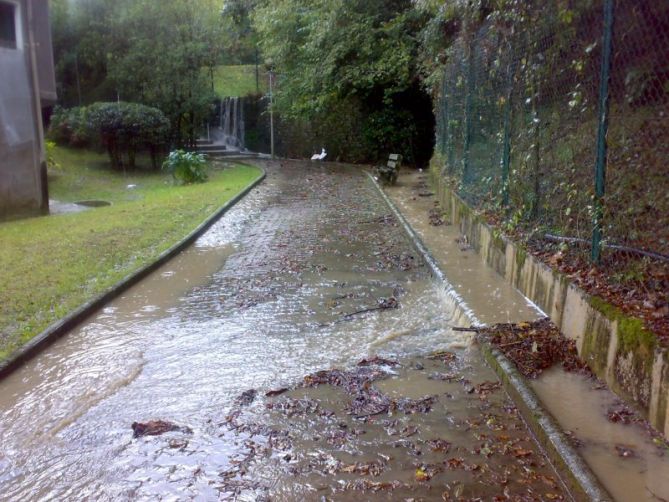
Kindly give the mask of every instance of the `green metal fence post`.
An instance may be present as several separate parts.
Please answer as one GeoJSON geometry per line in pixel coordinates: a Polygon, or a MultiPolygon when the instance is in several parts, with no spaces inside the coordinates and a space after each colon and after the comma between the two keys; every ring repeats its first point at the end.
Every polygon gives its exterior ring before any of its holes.
{"type": "Polygon", "coordinates": [[[595,191],[593,228],[591,254],[591,258],[594,263],[600,263],[601,257],[602,223],[603,217],[603,199],[605,192],[605,185],[607,154],[608,147],[607,138],[609,119],[609,87],[611,74],[613,37],[614,11],[614,0],[604,0],[604,22],[601,71],[599,91],[598,110],[597,153],[595,167],[595,191]]]}
{"type": "Polygon", "coordinates": [[[449,173],[453,174],[455,167],[455,147],[453,139],[454,135],[453,130],[453,120],[454,115],[453,110],[455,105],[456,89],[454,81],[450,87],[449,96],[451,100],[451,113],[449,117],[446,130],[447,136],[446,135],[447,145],[447,160],[449,173]]]}
{"type": "Polygon", "coordinates": [[[440,148],[440,152],[442,155],[446,153],[447,143],[448,119],[449,104],[447,96],[446,70],[445,70],[442,78],[441,95],[441,127],[440,148]]]}
{"type": "Polygon", "coordinates": [[[503,148],[502,163],[502,201],[504,208],[509,208],[509,175],[510,163],[511,141],[511,119],[513,88],[513,83],[515,71],[515,59],[512,44],[510,47],[510,60],[507,81],[507,90],[504,114],[503,148]]]}
{"type": "Polygon", "coordinates": [[[473,38],[469,44],[469,48],[468,63],[465,105],[465,131],[463,149],[463,173],[462,177],[464,185],[471,182],[470,164],[470,147],[471,143],[473,122],[472,117],[472,108],[474,80],[474,57],[475,43],[473,38]]]}
{"type": "Polygon", "coordinates": [[[449,123],[449,108],[451,105],[447,92],[447,70],[445,69],[442,77],[441,94],[441,105],[440,109],[441,115],[440,148],[441,159],[443,163],[441,171],[441,175],[444,176],[446,172],[450,169],[447,158],[447,150],[449,147],[448,139],[449,123]]]}

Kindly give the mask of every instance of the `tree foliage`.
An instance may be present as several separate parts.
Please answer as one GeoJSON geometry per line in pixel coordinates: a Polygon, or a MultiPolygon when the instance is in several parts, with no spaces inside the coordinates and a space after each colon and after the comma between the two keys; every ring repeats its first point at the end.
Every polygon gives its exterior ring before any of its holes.
{"type": "Polygon", "coordinates": [[[131,103],[96,103],[88,107],[85,112],[87,130],[89,137],[96,137],[107,150],[113,167],[117,169],[126,166],[135,168],[135,157],[138,150],[144,148],[148,149],[151,154],[154,168],[157,168],[158,156],[160,150],[166,142],[169,124],[165,116],[160,110],[142,105],[131,103]]]}
{"type": "Polygon", "coordinates": [[[48,138],[58,144],[76,147],[86,146],[90,141],[86,125],[85,107],[74,107],[69,109],[56,106],[53,111],[48,132],[48,138]]]}
{"type": "Polygon", "coordinates": [[[276,107],[286,117],[308,121],[323,131],[322,142],[327,145],[327,136],[336,133],[333,129],[353,126],[352,143],[333,153],[349,160],[371,160],[387,154],[387,149],[403,154],[409,160],[419,160],[421,151],[431,151],[430,144],[425,147],[418,144],[426,136],[431,139],[429,119],[425,122],[425,116],[431,116],[431,108],[421,109],[409,95],[417,97],[417,102],[422,105],[417,65],[418,45],[417,37],[425,21],[424,16],[416,10],[410,0],[308,0],[275,0],[259,2],[252,16],[265,57],[273,64],[278,75],[278,89],[276,95],[276,107]],[[406,124],[407,113],[418,126],[410,137],[397,128],[406,124]],[[339,112],[352,107],[362,119],[352,124],[339,112]],[[351,150],[365,152],[362,158],[350,158],[351,150]],[[389,118],[379,130],[380,117],[389,118]]]}
{"type": "Polygon", "coordinates": [[[118,0],[111,2],[104,0],[52,0],[52,18],[57,75],[61,90],[61,99],[70,104],[89,104],[95,101],[121,99],[155,107],[163,111],[170,121],[170,142],[177,145],[194,144],[198,129],[208,116],[213,98],[211,70],[220,63],[224,40],[219,0],[194,0],[186,2],[179,0],[118,0]]]}
{"type": "Polygon", "coordinates": [[[71,146],[84,146],[97,145],[103,147],[107,150],[113,169],[134,168],[137,151],[145,150],[150,153],[154,169],[159,168],[159,158],[167,142],[170,123],[162,112],[158,109],[134,103],[116,102],[99,102],[86,107],[77,107],[70,109],[57,108],[53,114],[48,134],[50,140],[71,146]]]}

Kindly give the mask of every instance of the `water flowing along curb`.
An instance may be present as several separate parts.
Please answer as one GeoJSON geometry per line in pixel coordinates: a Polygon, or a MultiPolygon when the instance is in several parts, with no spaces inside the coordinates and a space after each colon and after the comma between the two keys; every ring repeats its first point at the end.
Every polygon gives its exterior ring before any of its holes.
{"type": "Polygon", "coordinates": [[[266,178],[267,172],[258,166],[254,166],[262,171],[260,175],[237,195],[228,201],[186,237],[182,240],[162,253],[151,263],[130,274],[98,296],[83,304],[66,316],[52,324],[24,345],[6,361],[0,363],[0,378],[3,378],[15,370],[57,339],[64,335],[110,301],[117,297],[192,244],[198,238],[203,234],[220,218],[266,178]]]}
{"type": "MultiPolygon", "coordinates": [[[[481,342],[481,349],[486,360],[497,373],[507,392],[514,400],[523,418],[543,448],[558,474],[565,475],[562,480],[569,489],[574,500],[601,501],[609,501],[613,500],[583,459],[573,447],[556,421],[548,411],[544,409],[535,393],[510,361],[499,351],[488,344],[481,342]]],[[[367,173],[370,179],[401,224],[428,265],[433,275],[445,285],[448,294],[454,297],[473,324],[479,324],[474,313],[454,291],[445,274],[420,238],[396,206],[388,197],[371,174],[367,173]]]]}

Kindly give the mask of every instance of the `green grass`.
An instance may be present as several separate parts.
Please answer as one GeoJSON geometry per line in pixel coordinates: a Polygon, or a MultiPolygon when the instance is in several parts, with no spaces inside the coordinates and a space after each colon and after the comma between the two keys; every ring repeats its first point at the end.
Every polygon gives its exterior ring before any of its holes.
{"type": "Polygon", "coordinates": [[[109,201],[113,205],[74,214],[55,215],[0,223],[0,359],[4,359],[50,324],[152,260],[184,237],[223,204],[238,193],[260,174],[260,169],[248,166],[236,165],[223,169],[210,168],[210,180],[204,184],[176,187],[165,173],[138,172],[126,175],[109,171],[105,155],[83,151],[56,149],[55,156],[61,166],[50,178],[51,198],[66,201],[101,199],[109,201]],[[132,190],[126,187],[131,184],[137,185],[132,190]]]}
{"type": "MultiPolygon", "coordinates": [[[[230,65],[217,67],[214,73],[214,89],[216,94],[220,97],[239,97],[257,93],[258,91],[256,84],[255,65],[230,65]]],[[[264,69],[260,66],[259,71],[259,93],[266,93],[268,88],[268,76],[264,69]]]]}

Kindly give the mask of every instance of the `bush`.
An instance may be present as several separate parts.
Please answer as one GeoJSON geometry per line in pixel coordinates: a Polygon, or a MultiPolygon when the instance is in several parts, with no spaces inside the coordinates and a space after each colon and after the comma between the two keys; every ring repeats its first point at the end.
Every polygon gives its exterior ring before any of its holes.
{"type": "Polygon", "coordinates": [[[136,153],[143,149],[150,153],[154,170],[159,168],[159,155],[164,151],[170,126],[169,121],[159,109],[138,104],[122,103],[96,103],[89,106],[67,109],[56,107],[52,115],[48,135],[48,139],[62,145],[82,147],[97,143],[107,149],[113,168],[118,169],[125,167],[135,168],[136,153]]]}
{"type": "Polygon", "coordinates": [[[49,129],[47,135],[48,138],[58,144],[77,147],[87,146],[91,140],[88,134],[85,115],[86,107],[77,107],[69,109],[56,106],[52,114],[49,129]]]}
{"type": "Polygon", "coordinates": [[[138,150],[146,149],[151,153],[153,168],[158,169],[158,156],[160,151],[165,145],[170,125],[164,114],[158,109],[138,104],[122,102],[118,103],[96,103],[87,107],[85,114],[86,120],[86,128],[89,135],[98,138],[101,144],[107,148],[113,168],[120,168],[126,165],[131,168],[135,168],[135,157],[138,150]]]}
{"type": "Polygon", "coordinates": [[[205,155],[192,152],[186,152],[182,150],[177,150],[171,152],[163,164],[163,168],[172,174],[173,178],[178,182],[182,184],[201,183],[207,180],[206,167],[206,159],[205,155]]]}

